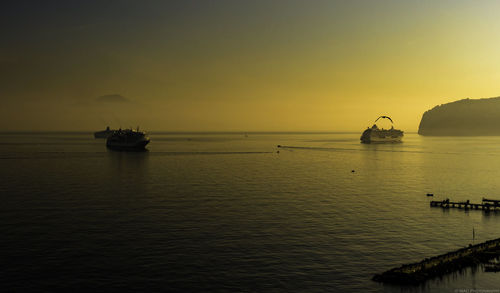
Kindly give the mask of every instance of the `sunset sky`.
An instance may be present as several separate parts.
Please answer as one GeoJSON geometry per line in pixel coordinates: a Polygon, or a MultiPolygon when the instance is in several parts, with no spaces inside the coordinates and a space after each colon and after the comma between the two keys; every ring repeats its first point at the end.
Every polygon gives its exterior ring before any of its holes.
{"type": "Polygon", "coordinates": [[[500,97],[500,1],[372,1],[272,1],[180,1],[11,1],[0,9],[1,38],[0,47],[0,130],[97,130],[109,125],[114,128],[140,125],[147,130],[182,131],[362,131],[383,113],[395,119],[395,126],[406,131],[416,131],[423,112],[437,105],[464,98],[500,97]]]}

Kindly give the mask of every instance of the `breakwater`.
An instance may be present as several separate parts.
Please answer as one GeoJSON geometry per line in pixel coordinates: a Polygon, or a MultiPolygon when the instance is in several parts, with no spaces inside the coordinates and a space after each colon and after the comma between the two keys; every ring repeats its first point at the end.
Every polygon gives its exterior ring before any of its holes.
{"type": "Polygon", "coordinates": [[[431,207],[452,208],[464,209],[467,210],[469,209],[482,210],[487,212],[492,211],[500,211],[500,200],[496,200],[483,198],[481,203],[471,203],[469,200],[460,202],[453,202],[448,199],[440,201],[431,201],[430,204],[431,207]]]}
{"type": "Polygon", "coordinates": [[[417,285],[427,280],[470,267],[476,266],[482,263],[486,263],[490,260],[500,256],[500,238],[491,240],[479,244],[473,245],[440,255],[425,259],[416,263],[406,264],[400,267],[394,268],[383,273],[374,275],[372,279],[373,281],[403,285],[417,285]]]}

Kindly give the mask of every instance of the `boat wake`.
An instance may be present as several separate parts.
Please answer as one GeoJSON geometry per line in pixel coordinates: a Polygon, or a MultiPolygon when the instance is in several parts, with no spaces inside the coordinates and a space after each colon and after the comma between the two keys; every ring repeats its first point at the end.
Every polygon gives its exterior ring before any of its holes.
{"type": "MultiPolygon", "coordinates": [[[[387,152],[410,153],[434,153],[436,152],[431,152],[411,150],[392,149],[370,148],[348,148],[326,147],[318,147],[296,146],[285,146],[279,145],[278,148],[288,150],[295,150],[293,149],[302,150],[325,151],[351,151],[355,152],[359,151],[364,152],[374,152],[372,151],[381,152],[387,152]]],[[[447,153],[445,154],[449,154],[451,153],[447,153]]]]}
{"type": "Polygon", "coordinates": [[[164,155],[173,155],[171,156],[180,155],[238,155],[259,154],[269,154],[274,152],[264,151],[252,151],[230,152],[219,152],[215,151],[211,152],[201,151],[183,151],[175,152],[177,151],[172,151],[170,152],[153,152],[149,153],[153,156],[164,155]]]}

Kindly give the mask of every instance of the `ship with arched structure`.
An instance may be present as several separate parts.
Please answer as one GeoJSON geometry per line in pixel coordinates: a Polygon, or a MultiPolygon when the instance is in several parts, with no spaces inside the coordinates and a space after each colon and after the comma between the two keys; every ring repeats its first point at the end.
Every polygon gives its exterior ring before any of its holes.
{"type": "Polygon", "coordinates": [[[393,128],[393,120],[388,116],[379,116],[375,121],[372,127],[368,127],[362,134],[360,138],[362,143],[398,143],[402,142],[402,139],[405,133],[401,130],[393,128]],[[387,129],[379,128],[376,123],[380,119],[388,119],[391,123],[391,128],[387,129]]]}

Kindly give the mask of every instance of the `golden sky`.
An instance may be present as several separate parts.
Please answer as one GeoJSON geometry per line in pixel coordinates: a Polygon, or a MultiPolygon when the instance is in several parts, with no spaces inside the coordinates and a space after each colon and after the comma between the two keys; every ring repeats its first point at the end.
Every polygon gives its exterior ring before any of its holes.
{"type": "Polygon", "coordinates": [[[97,130],[106,126],[123,127],[140,125],[146,130],[183,131],[362,131],[380,115],[391,115],[396,127],[408,131],[416,131],[423,112],[437,105],[464,98],[483,98],[500,96],[500,2],[496,1],[275,1],[184,1],[70,1],[58,3],[46,1],[16,1],[0,10],[0,28],[3,40],[0,44],[0,130],[97,130]],[[124,100],[110,101],[98,97],[118,94],[124,100]]]}

